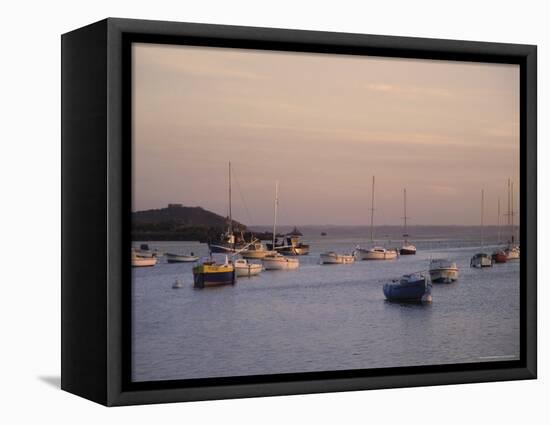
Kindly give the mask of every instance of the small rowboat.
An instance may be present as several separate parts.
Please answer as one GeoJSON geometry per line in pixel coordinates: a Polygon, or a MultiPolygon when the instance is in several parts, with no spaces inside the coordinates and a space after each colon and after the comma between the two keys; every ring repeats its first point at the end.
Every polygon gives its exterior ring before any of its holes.
{"type": "Polygon", "coordinates": [[[431,302],[432,298],[431,294],[432,286],[428,281],[424,275],[417,273],[405,275],[400,278],[400,279],[384,284],[383,289],[384,294],[387,300],[401,302],[431,302]]]}
{"type": "Polygon", "coordinates": [[[276,254],[268,255],[262,259],[265,270],[291,270],[299,268],[299,260],[296,258],[285,256],[281,254],[277,253],[276,254]]]}
{"type": "Polygon", "coordinates": [[[131,252],[131,266],[134,267],[151,267],[156,265],[158,261],[156,257],[143,257],[138,255],[134,249],[132,249],[131,252]]]}
{"type": "Polygon", "coordinates": [[[250,277],[259,274],[263,268],[261,264],[253,263],[248,262],[246,259],[237,259],[234,263],[237,278],[238,277],[250,277]]]}
{"type": "Polygon", "coordinates": [[[355,258],[353,255],[348,255],[338,254],[335,252],[331,251],[320,254],[320,258],[321,264],[350,264],[354,262],[355,258]]]}
{"type": "Polygon", "coordinates": [[[183,255],[170,253],[166,253],[167,262],[170,263],[180,263],[195,262],[200,258],[197,256],[195,256],[192,252],[191,255],[183,255]]]}

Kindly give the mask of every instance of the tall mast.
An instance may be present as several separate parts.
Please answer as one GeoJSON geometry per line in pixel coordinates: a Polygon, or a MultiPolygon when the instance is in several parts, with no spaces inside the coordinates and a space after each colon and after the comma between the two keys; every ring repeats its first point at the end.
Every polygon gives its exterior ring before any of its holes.
{"type": "Polygon", "coordinates": [[[514,225],[514,184],[515,183],[511,182],[511,195],[510,193],[511,201],[511,209],[510,214],[511,218],[512,238],[512,243],[514,243],[515,228],[514,225]]]}
{"type": "Polygon", "coordinates": [[[274,211],[274,216],[273,229],[272,246],[272,250],[275,250],[276,229],[277,219],[278,199],[278,181],[276,181],[275,186],[275,190],[274,211]]]}
{"type": "Polygon", "coordinates": [[[485,197],[485,193],[483,189],[481,189],[481,230],[481,246],[483,249],[483,202],[485,197]]]}
{"type": "Polygon", "coordinates": [[[404,232],[403,237],[406,238],[408,237],[407,226],[407,219],[409,218],[407,215],[407,197],[406,188],[403,190],[404,194],[404,217],[403,215],[404,223],[404,232]]]}
{"type": "Polygon", "coordinates": [[[370,234],[371,244],[373,241],[373,232],[374,212],[374,201],[375,181],[375,177],[373,174],[372,181],[372,187],[371,206],[371,213],[370,230],[370,234]]]}
{"type": "Polygon", "coordinates": [[[232,202],[231,181],[231,162],[229,162],[229,189],[228,193],[229,203],[229,234],[232,235],[233,233],[232,212],[232,202]]]}
{"type": "Polygon", "coordinates": [[[506,223],[509,227],[510,223],[510,179],[508,179],[507,184],[507,221],[506,223]]]}
{"type": "Polygon", "coordinates": [[[498,240],[497,244],[500,245],[501,243],[501,236],[500,217],[501,216],[500,209],[500,197],[498,197],[497,206],[497,222],[498,236],[498,240]]]}

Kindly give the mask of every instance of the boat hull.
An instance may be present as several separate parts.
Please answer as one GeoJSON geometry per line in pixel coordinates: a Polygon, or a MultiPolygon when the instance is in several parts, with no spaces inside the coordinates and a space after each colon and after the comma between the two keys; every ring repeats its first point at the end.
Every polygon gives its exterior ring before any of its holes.
{"type": "Polygon", "coordinates": [[[492,258],[495,264],[496,263],[506,263],[508,259],[508,258],[507,254],[503,251],[499,251],[492,254],[492,258]]]}
{"type": "Polygon", "coordinates": [[[397,258],[397,252],[392,250],[381,251],[362,249],[358,248],[355,253],[356,258],[361,261],[370,260],[392,260],[397,258]]]}
{"type": "Polygon", "coordinates": [[[245,266],[235,266],[235,270],[237,278],[238,277],[249,277],[257,275],[261,272],[263,268],[262,265],[258,264],[248,264],[245,266]]]}
{"type": "Polygon", "coordinates": [[[233,266],[205,265],[198,265],[193,268],[194,283],[194,287],[201,289],[206,287],[210,287],[226,285],[233,285],[235,282],[236,274],[233,266]]]}
{"type": "Polygon", "coordinates": [[[433,283],[451,283],[457,281],[459,273],[457,269],[451,268],[441,268],[439,269],[432,269],[429,271],[430,275],[430,278],[433,283]]]}
{"type": "Polygon", "coordinates": [[[282,259],[280,258],[274,259],[268,258],[264,258],[262,261],[265,270],[291,270],[299,268],[299,260],[295,259],[283,257],[282,259]]]}
{"type": "Polygon", "coordinates": [[[247,259],[263,259],[265,256],[274,254],[274,251],[262,250],[247,250],[249,251],[244,251],[240,253],[241,257],[247,259]]]}
{"type": "Polygon", "coordinates": [[[166,258],[168,263],[187,263],[199,261],[197,256],[188,256],[172,254],[166,253],[166,258]]]}
{"type": "Polygon", "coordinates": [[[509,248],[505,250],[505,251],[507,258],[508,261],[519,260],[520,258],[520,252],[518,248],[512,247],[514,248],[509,248]]]}
{"type": "Polygon", "coordinates": [[[349,264],[353,263],[355,259],[353,255],[349,255],[327,254],[321,254],[320,256],[320,260],[321,264],[331,265],[345,264],[349,264]]]}
{"type": "Polygon", "coordinates": [[[406,284],[403,284],[399,282],[390,283],[386,283],[383,288],[384,295],[388,301],[403,302],[412,302],[419,303],[432,301],[431,291],[432,287],[424,278],[415,282],[410,282],[406,284]]]}
{"type": "Polygon", "coordinates": [[[399,252],[401,256],[402,255],[415,255],[416,253],[416,248],[401,248],[399,252]]]}
{"type": "Polygon", "coordinates": [[[137,258],[132,258],[131,263],[132,267],[151,267],[156,265],[158,261],[156,257],[135,257],[137,258]]]}
{"type": "Polygon", "coordinates": [[[483,268],[492,267],[493,263],[492,259],[489,255],[485,254],[481,256],[474,256],[471,260],[470,267],[477,268],[483,268]]]}

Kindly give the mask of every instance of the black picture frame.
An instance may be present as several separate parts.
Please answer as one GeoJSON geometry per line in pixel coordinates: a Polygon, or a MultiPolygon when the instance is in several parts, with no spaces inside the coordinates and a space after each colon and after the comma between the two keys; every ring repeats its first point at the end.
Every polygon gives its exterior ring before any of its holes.
{"type": "Polygon", "coordinates": [[[508,44],[246,27],[109,18],[62,35],[62,381],[62,389],[105,405],[122,405],[342,391],[526,379],[535,379],[537,375],[537,159],[537,48],[532,45],[508,44]],[[392,368],[150,382],[131,382],[130,328],[131,322],[129,248],[130,242],[131,124],[130,106],[131,95],[131,42],[144,42],[340,54],[518,64],[520,68],[520,171],[521,219],[520,360],[433,366],[398,367],[392,368]]]}

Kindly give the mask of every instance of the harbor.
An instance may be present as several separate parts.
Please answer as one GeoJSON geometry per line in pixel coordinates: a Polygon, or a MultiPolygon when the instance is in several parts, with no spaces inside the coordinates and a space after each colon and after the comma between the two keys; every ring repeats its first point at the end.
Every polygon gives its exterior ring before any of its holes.
{"type": "MultiPolygon", "coordinates": [[[[133,268],[133,327],[134,379],[138,381],[297,372],[372,367],[385,367],[519,359],[519,261],[511,261],[486,269],[469,268],[470,259],[479,249],[479,227],[411,227],[418,253],[389,261],[356,261],[352,264],[320,265],[320,254],[332,250],[344,252],[358,244],[353,234],[368,234],[368,227],[325,227],[327,236],[321,236],[322,228],[304,226],[299,228],[310,245],[310,255],[299,257],[301,267],[291,271],[265,271],[250,277],[239,277],[234,284],[198,290],[193,285],[193,263],[170,264],[161,257],[155,267],[133,268]],[[387,302],[382,288],[389,279],[429,268],[430,260],[435,258],[453,259],[460,271],[458,280],[450,284],[433,284],[431,303],[409,303],[387,302]],[[181,286],[173,290],[176,280],[181,286]]],[[[149,244],[162,252],[193,252],[201,258],[209,256],[208,245],[195,242],[156,242],[149,244]]],[[[496,248],[497,228],[486,228],[487,249],[496,248]]],[[[391,232],[398,238],[401,228],[376,229],[379,234],[391,232]]],[[[222,264],[225,256],[213,254],[222,264]]],[[[142,242],[134,242],[136,249],[142,242]]]]}

